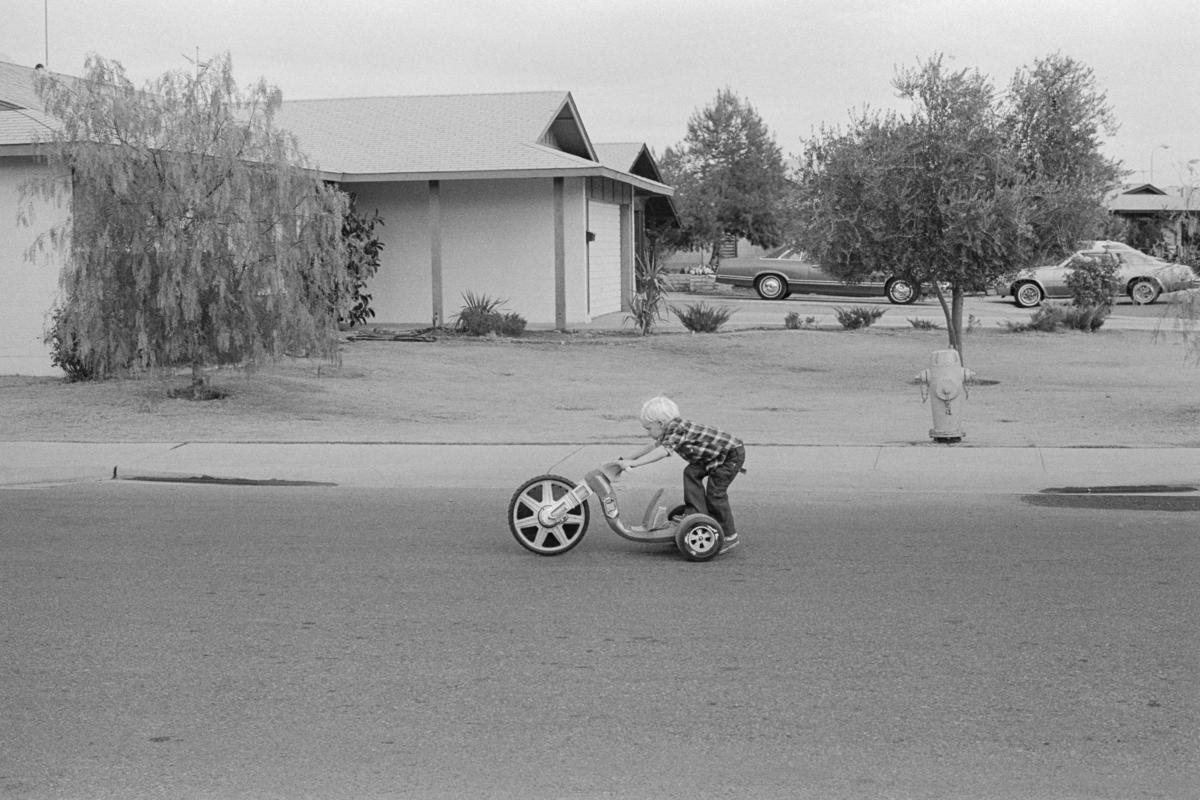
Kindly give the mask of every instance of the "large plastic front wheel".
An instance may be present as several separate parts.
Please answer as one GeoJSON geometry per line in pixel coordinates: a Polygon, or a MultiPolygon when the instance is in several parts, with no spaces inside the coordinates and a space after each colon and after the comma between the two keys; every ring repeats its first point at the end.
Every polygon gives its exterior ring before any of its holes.
{"type": "Polygon", "coordinates": [[[714,519],[704,514],[692,514],[681,520],[676,535],[676,544],[681,553],[691,561],[708,561],[715,557],[719,552],[723,542],[723,534],[720,524],[714,519]]]}
{"type": "Polygon", "coordinates": [[[586,501],[569,511],[559,519],[548,519],[548,512],[576,487],[575,483],[560,476],[549,474],[530,479],[518,488],[511,499],[508,510],[509,529],[517,542],[530,551],[543,556],[550,556],[565,553],[578,544],[586,533],[590,517],[589,507],[586,501]]]}

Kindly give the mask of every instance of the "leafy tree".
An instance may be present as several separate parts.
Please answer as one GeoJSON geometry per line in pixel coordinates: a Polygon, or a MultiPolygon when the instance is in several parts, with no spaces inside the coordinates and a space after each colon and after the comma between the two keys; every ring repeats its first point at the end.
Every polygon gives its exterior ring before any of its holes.
{"type": "Polygon", "coordinates": [[[800,222],[802,243],[833,273],[850,280],[860,280],[875,272],[886,272],[918,282],[932,282],[946,317],[951,346],[962,351],[962,312],[964,292],[980,288],[1007,269],[1013,254],[1025,248],[1023,184],[1007,146],[991,83],[975,71],[948,72],[938,57],[912,70],[898,71],[894,84],[901,97],[911,100],[915,109],[910,117],[861,113],[847,133],[826,130],[807,150],[798,175],[801,188],[800,222]],[[951,295],[948,303],[939,284],[949,284],[951,295]]]}
{"type": "Polygon", "coordinates": [[[1076,249],[1079,240],[1103,229],[1109,216],[1103,200],[1119,184],[1124,172],[1118,162],[1103,155],[1101,136],[1116,134],[1117,124],[1105,92],[1099,89],[1092,69],[1065,55],[1055,54],[1036,60],[1032,66],[1018,70],[1011,81],[1004,109],[1005,122],[1020,170],[1031,185],[1029,222],[1038,256],[1053,256],[1076,249]]]}
{"type": "Polygon", "coordinates": [[[912,69],[898,70],[893,87],[914,106],[909,116],[860,112],[846,131],[824,129],[808,146],[798,172],[797,238],[828,270],[845,279],[858,280],[883,272],[932,285],[945,314],[950,346],[963,352],[963,294],[983,289],[1016,265],[1024,264],[1054,244],[1084,238],[1103,219],[1091,212],[1101,206],[1107,185],[1093,168],[1078,168],[1078,160],[1092,151],[1066,136],[1073,149],[1055,145],[1055,124],[1066,124],[1069,114],[1013,131],[1022,116],[999,98],[989,80],[975,70],[949,70],[938,55],[912,69]]]}
{"type": "MultiPolygon", "coordinates": [[[[1200,290],[1192,290],[1181,294],[1171,303],[1175,316],[1175,327],[1183,341],[1188,360],[1200,365],[1200,290]]],[[[1185,208],[1194,208],[1200,195],[1200,162],[1189,161],[1182,193],[1185,200],[1185,208]]],[[[1191,237],[1185,236],[1176,255],[1176,260],[1190,267],[1200,277],[1200,250],[1191,237]]],[[[1176,216],[1174,222],[1187,232],[1194,223],[1190,213],[1185,211],[1176,216]]]]}
{"type": "MultiPolygon", "coordinates": [[[[378,271],[380,264],[380,255],[384,245],[375,234],[375,227],[384,223],[377,210],[369,216],[357,210],[352,194],[342,223],[342,237],[346,247],[346,266],[349,293],[348,307],[341,311],[339,321],[351,326],[363,323],[376,315],[370,305],[373,296],[366,291],[368,282],[378,271]]],[[[337,312],[339,304],[336,297],[333,301],[333,312],[337,312]]]]}
{"type": "Polygon", "coordinates": [[[786,219],[787,175],[780,148],[753,106],[727,88],[718,93],[713,103],[691,115],[684,141],[666,150],[661,161],[667,182],[677,188],[676,200],[682,224],[680,240],[676,244],[682,247],[712,247],[711,264],[718,264],[720,244],[728,234],[744,238],[756,245],[769,247],[779,244],[784,234],[786,219]]]}
{"type": "Polygon", "coordinates": [[[78,342],[80,356],[103,378],[122,370],[191,366],[193,397],[205,396],[203,367],[298,352],[334,356],[338,314],[330,313],[329,298],[349,299],[342,225],[348,199],[306,169],[293,137],[273,125],[281,94],[261,81],[242,92],[235,87],[229,56],[196,65],[196,70],[169,72],[138,91],[118,63],[91,55],[81,80],[39,77],[38,89],[47,109],[62,125],[44,150],[56,174],[29,188],[46,196],[69,189],[72,213],[66,228],[43,235],[35,247],[57,244],[66,250],[59,335],[78,342]]]}

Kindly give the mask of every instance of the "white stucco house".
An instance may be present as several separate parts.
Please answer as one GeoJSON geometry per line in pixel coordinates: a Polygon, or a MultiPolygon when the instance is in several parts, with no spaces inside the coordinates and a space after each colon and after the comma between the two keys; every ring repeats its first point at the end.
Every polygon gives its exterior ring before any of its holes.
{"type": "MultiPolygon", "coordinates": [[[[507,301],[502,310],[518,313],[533,327],[569,328],[626,308],[633,287],[635,259],[647,218],[675,219],[671,195],[649,150],[642,144],[596,144],[591,141],[571,93],[563,90],[525,93],[356,98],[285,101],[276,122],[293,132],[320,175],[354,194],[362,211],[377,210],[385,224],[376,231],[384,245],[379,272],[370,286],[375,324],[418,325],[445,324],[457,313],[467,292],[507,301]]],[[[28,262],[25,254],[36,235],[65,212],[56,208],[37,208],[34,226],[17,225],[19,185],[30,172],[45,168],[36,158],[34,144],[54,123],[42,113],[32,86],[33,69],[0,63],[0,374],[44,374],[52,371],[42,339],[47,313],[53,302],[60,264],[28,262]]]]}
{"type": "Polygon", "coordinates": [[[38,235],[66,218],[67,208],[48,203],[35,203],[22,209],[21,187],[24,182],[45,169],[35,156],[33,143],[50,131],[54,121],[43,114],[32,85],[32,70],[0,62],[0,374],[46,375],[58,372],[50,363],[49,349],[43,342],[46,319],[56,297],[60,264],[56,259],[27,260],[26,255],[38,235]],[[28,218],[29,225],[19,222],[20,215],[28,218]]]}

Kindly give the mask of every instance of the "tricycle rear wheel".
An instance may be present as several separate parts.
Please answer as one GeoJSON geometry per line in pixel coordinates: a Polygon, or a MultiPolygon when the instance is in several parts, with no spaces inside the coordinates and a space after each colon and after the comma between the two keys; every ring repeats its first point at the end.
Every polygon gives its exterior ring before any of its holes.
{"type": "Polygon", "coordinates": [[[550,556],[562,554],[576,546],[586,533],[590,518],[589,506],[586,501],[568,512],[556,526],[546,526],[543,522],[541,512],[555,505],[574,489],[577,484],[566,478],[550,473],[529,479],[514,492],[508,508],[508,519],[510,531],[519,544],[528,550],[539,555],[550,556]]]}
{"type": "Polygon", "coordinates": [[[721,525],[714,519],[708,515],[696,513],[685,517],[679,522],[676,534],[676,546],[688,560],[700,562],[710,560],[718,554],[723,543],[724,537],[721,525]]]}

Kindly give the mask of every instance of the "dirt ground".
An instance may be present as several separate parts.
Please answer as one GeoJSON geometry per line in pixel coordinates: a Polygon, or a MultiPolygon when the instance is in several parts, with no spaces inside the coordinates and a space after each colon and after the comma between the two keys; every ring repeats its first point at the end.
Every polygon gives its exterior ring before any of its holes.
{"type": "MultiPolygon", "coordinates": [[[[753,444],[885,445],[927,442],[932,413],[914,376],[928,364],[931,351],[945,348],[945,332],[870,328],[856,331],[766,330],[711,334],[535,333],[520,339],[468,339],[445,335],[434,341],[345,341],[340,365],[296,359],[251,371],[228,369],[212,372],[212,383],[229,393],[223,400],[200,402],[168,398],[168,389],[187,383],[183,376],[70,384],[57,379],[0,377],[0,441],[220,441],[537,443],[635,441],[642,433],[635,417],[643,399],[662,392],[676,399],[685,417],[724,427],[753,444]]],[[[1092,334],[977,331],[969,335],[964,353],[978,380],[964,405],[965,446],[1122,447],[1200,447],[1200,367],[1186,361],[1184,344],[1173,335],[1101,330],[1092,334]]]]}

